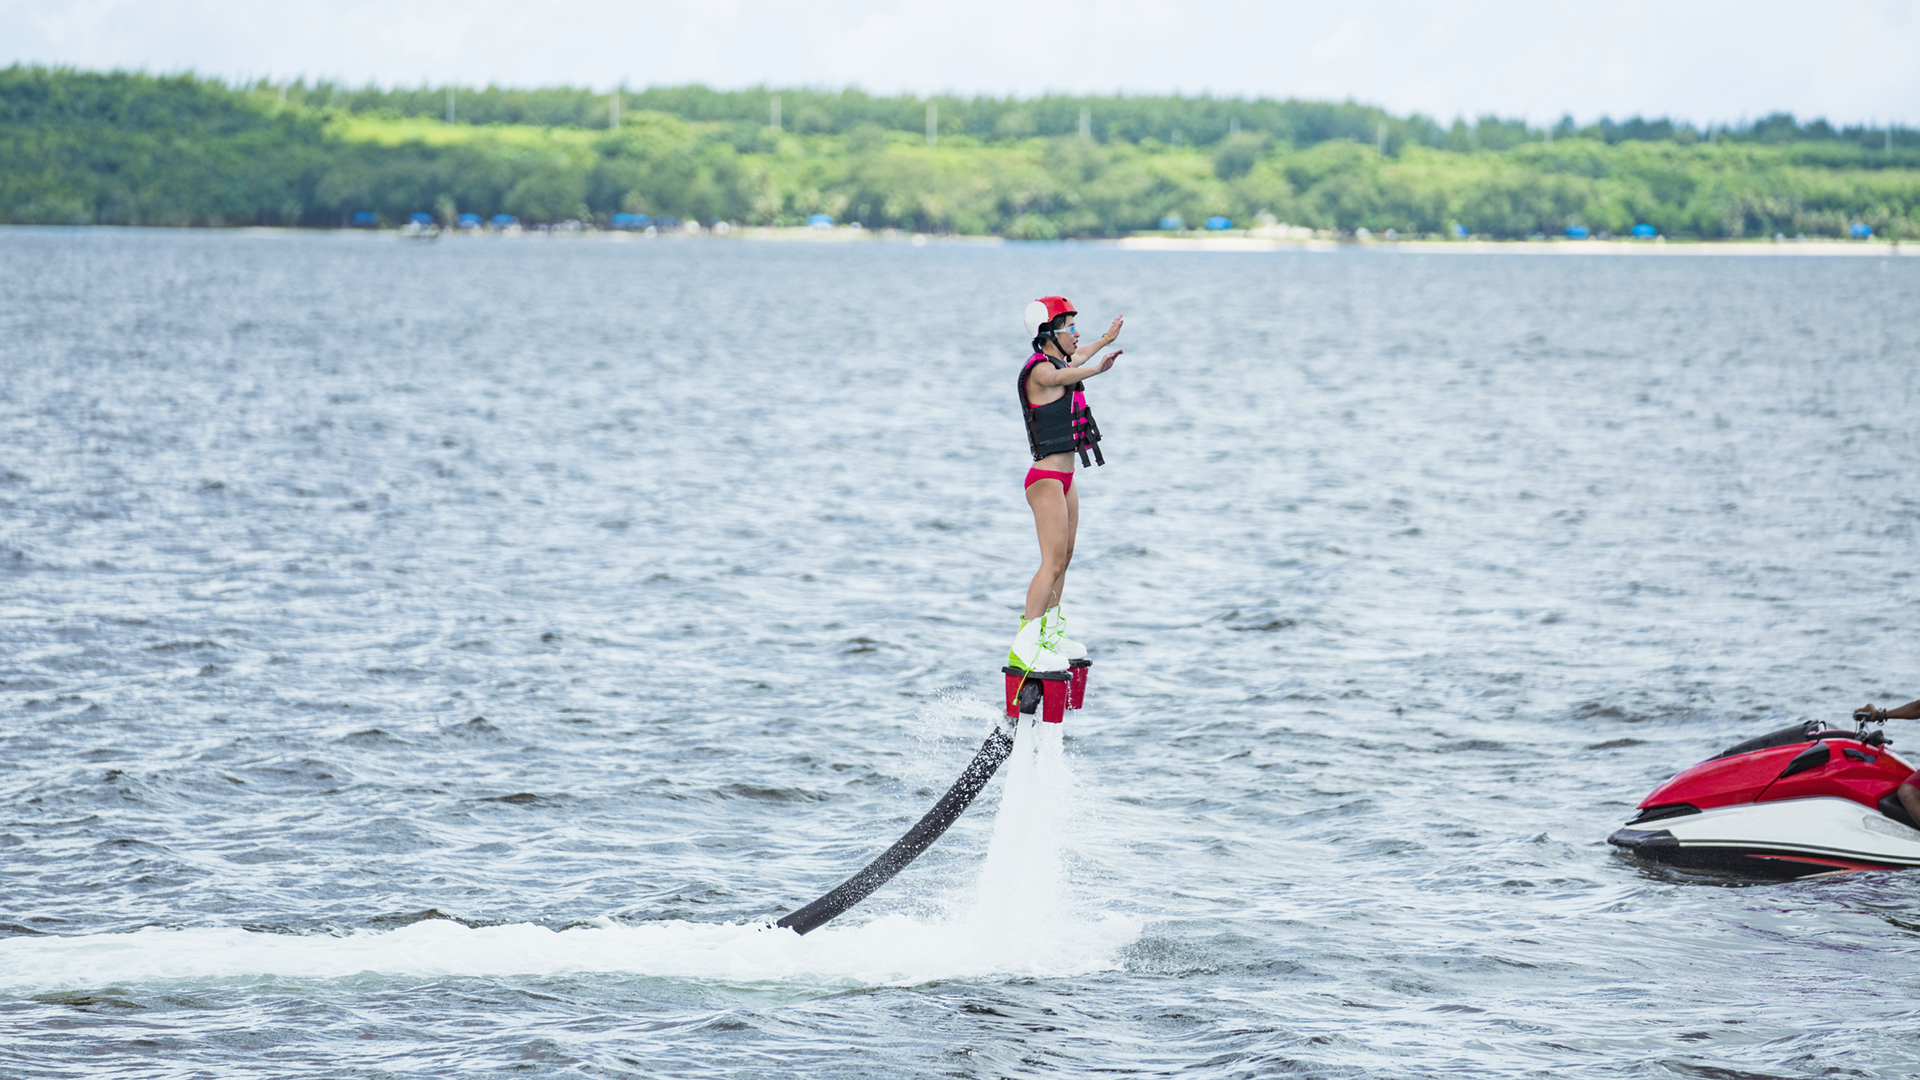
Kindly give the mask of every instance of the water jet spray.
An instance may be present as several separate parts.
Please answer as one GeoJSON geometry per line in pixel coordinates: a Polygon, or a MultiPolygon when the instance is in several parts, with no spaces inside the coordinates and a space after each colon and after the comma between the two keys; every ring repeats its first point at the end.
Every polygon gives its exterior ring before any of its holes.
{"type": "Polygon", "coordinates": [[[1010,666],[1001,669],[1006,677],[1005,714],[945,795],[898,841],[877,858],[823,896],[776,921],[775,925],[804,935],[837,917],[884,885],[939,839],[979,794],[1011,753],[1020,715],[1038,712],[1043,723],[1062,723],[1067,709],[1078,710],[1083,704],[1090,660],[1074,659],[1066,671],[1036,671],[1010,666]]]}

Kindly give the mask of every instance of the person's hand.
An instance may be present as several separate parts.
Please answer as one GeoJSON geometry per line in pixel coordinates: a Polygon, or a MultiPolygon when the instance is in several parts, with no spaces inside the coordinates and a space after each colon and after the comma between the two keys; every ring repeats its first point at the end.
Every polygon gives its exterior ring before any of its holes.
{"type": "Polygon", "coordinates": [[[1866,720],[1884,719],[1884,715],[1879,712],[1871,702],[1854,712],[1856,718],[1861,717],[1863,713],[1866,720]]]}
{"type": "Polygon", "coordinates": [[[1107,341],[1115,340],[1123,327],[1124,317],[1124,313],[1113,320],[1105,336],[1107,341]]]}
{"type": "Polygon", "coordinates": [[[1114,350],[1101,359],[1099,366],[1096,373],[1108,371],[1111,368],[1118,357],[1122,355],[1124,350],[1114,350]]]}

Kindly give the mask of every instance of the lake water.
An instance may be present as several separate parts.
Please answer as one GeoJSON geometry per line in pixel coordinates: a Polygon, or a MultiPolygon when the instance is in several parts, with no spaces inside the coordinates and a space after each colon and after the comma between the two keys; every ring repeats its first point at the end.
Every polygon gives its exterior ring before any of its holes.
{"type": "MultiPolygon", "coordinates": [[[[1604,843],[1654,783],[1736,741],[1795,721],[1916,698],[1920,260],[1139,254],[1102,247],[474,239],[413,243],[349,235],[13,229],[0,230],[0,1066],[6,1077],[1452,1077],[1911,1077],[1920,1067],[1920,874],[1887,872],[1755,885],[1644,869],[1604,843]],[[1077,300],[1085,332],[1125,311],[1124,358],[1088,386],[1110,463],[1088,473],[1067,608],[1095,660],[1086,709],[1058,728],[1022,730],[1014,759],[946,838],[873,898],[805,939],[763,925],[819,895],[898,837],[956,776],[995,722],[1001,662],[1037,552],[1019,481],[1028,461],[1013,397],[1026,300],[1055,291],[1077,300]]],[[[1920,760],[1920,724],[1891,724],[1897,752],[1920,760]]]]}

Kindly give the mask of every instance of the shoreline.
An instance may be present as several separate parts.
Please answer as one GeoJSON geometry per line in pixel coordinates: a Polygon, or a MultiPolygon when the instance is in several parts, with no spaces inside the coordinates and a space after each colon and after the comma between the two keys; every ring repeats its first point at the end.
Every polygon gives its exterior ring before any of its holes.
{"type": "Polygon", "coordinates": [[[1122,250],[1239,253],[1298,251],[1323,253],[1350,250],[1414,254],[1466,255],[1505,254],[1567,256],[1760,256],[1873,257],[1920,256],[1920,243],[1877,240],[1716,241],[1612,240],[1520,240],[1512,241],[1464,240],[1356,241],[1272,239],[1249,237],[1130,237],[1109,241],[1085,241],[1113,245],[1122,250]]]}
{"type": "Polygon", "coordinates": [[[11,230],[137,230],[226,232],[255,237],[283,235],[322,236],[356,240],[433,240],[602,241],[623,243],[700,240],[840,244],[873,242],[955,246],[994,247],[1015,243],[1081,245],[1136,252],[1177,252],[1219,254],[1303,253],[1328,254],[1349,251],[1425,255],[1512,255],[1594,257],[1920,257],[1920,241],[1819,239],[1799,240],[1691,241],[1600,239],[1492,240],[1348,240],[1246,236],[1143,236],[1045,241],[1019,241],[991,235],[945,235],[845,226],[823,229],[804,226],[734,226],[726,231],[672,232],[656,236],[602,229],[447,232],[435,237],[411,237],[396,229],[325,229],[273,226],[189,226],[37,225],[0,223],[0,233],[11,230]]]}

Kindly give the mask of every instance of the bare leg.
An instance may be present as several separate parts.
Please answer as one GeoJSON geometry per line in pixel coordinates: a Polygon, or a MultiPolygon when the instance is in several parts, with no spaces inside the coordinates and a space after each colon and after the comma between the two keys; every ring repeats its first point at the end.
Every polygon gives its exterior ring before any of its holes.
{"type": "Polygon", "coordinates": [[[1072,556],[1078,517],[1078,492],[1063,493],[1061,482],[1044,478],[1026,488],[1026,497],[1034,513],[1042,557],[1040,567],[1030,583],[1025,602],[1024,618],[1038,618],[1047,608],[1059,603],[1066,570],[1072,556]]]}
{"type": "Polygon", "coordinates": [[[1920,823],[1920,789],[1911,784],[1903,783],[1895,790],[1899,800],[1916,823],[1920,823]]]}
{"type": "Polygon", "coordinates": [[[1067,510],[1067,527],[1066,550],[1059,573],[1054,580],[1047,607],[1057,607],[1061,602],[1064,585],[1064,577],[1067,565],[1071,562],[1077,538],[1077,532],[1079,501],[1079,491],[1075,489],[1067,492],[1066,496],[1067,510]]]}

